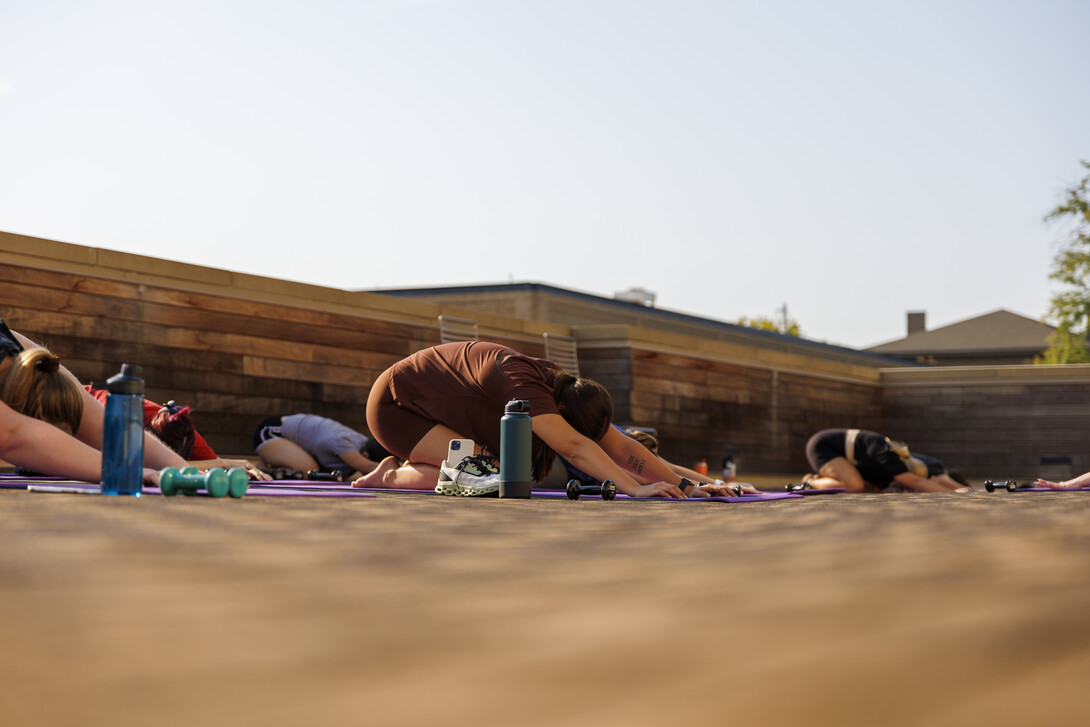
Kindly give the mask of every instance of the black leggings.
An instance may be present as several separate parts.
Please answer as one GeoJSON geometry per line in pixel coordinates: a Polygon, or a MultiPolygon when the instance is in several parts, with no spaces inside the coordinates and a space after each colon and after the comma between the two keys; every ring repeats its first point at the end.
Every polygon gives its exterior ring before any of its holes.
{"type": "Polygon", "coordinates": [[[839,457],[846,457],[845,451],[847,430],[843,429],[827,429],[818,432],[809,439],[806,446],[806,455],[813,473],[820,473],[821,468],[830,461],[839,457]]]}

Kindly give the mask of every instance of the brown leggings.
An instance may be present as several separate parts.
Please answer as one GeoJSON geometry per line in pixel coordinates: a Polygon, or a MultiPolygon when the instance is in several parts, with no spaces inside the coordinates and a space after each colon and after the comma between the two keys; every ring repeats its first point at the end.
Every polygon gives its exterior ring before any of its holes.
{"type": "Polygon", "coordinates": [[[392,378],[388,369],[376,379],[368,398],[366,409],[366,419],[368,428],[373,436],[383,447],[402,460],[408,460],[413,450],[423,437],[439,423],[400,407],[392,394],[392,378]]]}

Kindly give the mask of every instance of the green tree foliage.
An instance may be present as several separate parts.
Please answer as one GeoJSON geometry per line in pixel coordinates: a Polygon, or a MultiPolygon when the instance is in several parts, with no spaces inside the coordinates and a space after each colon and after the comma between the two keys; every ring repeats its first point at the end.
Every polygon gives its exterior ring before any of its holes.
{"type": "Polygon", "coordinates": [[[739,318],[736,324],[756,329],[775,332],[797,337],[801,337],[801,330],[798,323],[794,319],[776,320],[768,317],[760,316],[751,318],[745,317],[739,318]]]}
{"type": "Polygon", "coordinates": [[[1048,319],[1058,327],[1050,339],[1050,347],[1035,362],[1040,363],[1090,363],[1090,349],[1086,348],[1090,332],[1090,162],[1081,161],[1088,173],[1079,183],[1066,191],[1063,201],[1045,217],[1045,221],[1063,223],[1068,226],[1067,237],[1053,261],[1050,279],[1059,282],[1063,288],[1052,296],[1048,319]]]}

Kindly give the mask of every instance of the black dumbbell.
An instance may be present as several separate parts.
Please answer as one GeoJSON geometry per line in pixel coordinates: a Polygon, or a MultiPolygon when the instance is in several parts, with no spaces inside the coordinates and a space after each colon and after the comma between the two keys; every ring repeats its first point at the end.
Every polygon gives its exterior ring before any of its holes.
{"type": "Polygon", "coordinates": [[[313,469],[307,471],[306,474],[305,479],[314,481],[344,482],[344,477],[343,473],[339,471],[325,472],[313,469]]]}
{"type": "Polygon", "coordinates": [[[277,467],[268,472],[273,478],[273,479],[278,481],[289,480],[300,480],[305,478],[304,473],[298,470],[279,467],[277,467]]]}
{"type": "Polygon", "coordinates": [[[1013,480],[998,481],[986,480],[984,484],[985,490],[990,493],[995,491],[998,489],[1005,489],[1009,492],[1014,492],[1018,487],[1017,483],[1013,480]]]}
{"type": "Polygon", "coordinates": [[[569,481],[566,488],[566,492],[568,499],[577,500],[583,495],[593,496],[598,494],[605,500],[611,500],[615,499],[617,491],[615,483],[611,480],[607,480],[599,485],[585,484],[578,480],[574,479],[569,481]]]}

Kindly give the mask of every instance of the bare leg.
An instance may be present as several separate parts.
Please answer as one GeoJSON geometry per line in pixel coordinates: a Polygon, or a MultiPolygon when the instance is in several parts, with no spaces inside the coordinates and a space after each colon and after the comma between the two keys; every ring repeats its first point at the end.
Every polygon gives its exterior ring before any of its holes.
{"type": "MultiPolygon", "coordinates": [[[[395,489],[432,489],[437,485],[440,464],[445,461],[450,440],[464,438],[444,425],[436,425],[414,446],[409,459],[404,465],[398,467],[396,458],[390,457],[382,461],[376,469],[353,482],[354,487],[377,487],[395,489]]],[[[480,452],[479,446],[475,442],[474,452],[480,452]]]]}
{"type": "Polygon", "coordinates": [[[856,467],[844,457],[837,457],[823,465],[817,477],[811,478],[808,482],[815,489],[823,489],[843,487],[847,492],[863,492],[867,490],[866,484],[856,467]]]}
{"type": "Polygon", "coordinates": [[[257,447],[256,452],[261,459],[267,464],[269,469],[280,467],[304,472],[311,469],[320,469],[317,461],[299,445],[285,438],[279,437],[265,442],[257,447]]]}

